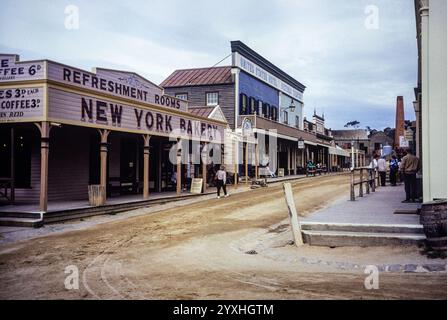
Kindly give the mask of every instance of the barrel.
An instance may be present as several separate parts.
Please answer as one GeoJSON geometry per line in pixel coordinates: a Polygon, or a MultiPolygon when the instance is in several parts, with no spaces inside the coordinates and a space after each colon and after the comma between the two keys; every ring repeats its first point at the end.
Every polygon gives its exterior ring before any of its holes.
{"type": "Polygon", "coordinates": [[[421,214],[420,221],[423,226],[425,234],[427,238],[427,244],[435,251],[442,252],[443,254],[447,253],[447,200],[440,201],[436,201],[430,202],[423,204],[421,210],[421,214]]]}
{"type": "Polygon", "coordinates": [[[97,207],[105,204],[105,189],[103,186],[99,185],[89,185],[88,187],[89,201],[90,206],[97,207]]]}

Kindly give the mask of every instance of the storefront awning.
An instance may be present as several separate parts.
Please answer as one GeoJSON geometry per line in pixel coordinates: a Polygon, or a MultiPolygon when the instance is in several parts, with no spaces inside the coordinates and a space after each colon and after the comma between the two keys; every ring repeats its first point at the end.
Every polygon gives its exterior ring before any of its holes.
{"type": "Polygon", "coordinates": [[[329,154],[334,155],[348,157],[350,157],[350,153],[343,149],[337,146],[338,147],[330,147],[329,150],[329,154]]]}

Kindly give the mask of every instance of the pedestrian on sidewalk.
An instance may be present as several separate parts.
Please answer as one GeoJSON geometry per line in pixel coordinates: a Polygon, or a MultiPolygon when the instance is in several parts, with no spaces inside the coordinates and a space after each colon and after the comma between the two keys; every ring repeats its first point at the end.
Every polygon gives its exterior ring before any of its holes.
{"type": "Polygon", "coordinates": [[[390,164],[390,182],[392,186],[396,186],[397,182],[397,178],[399,167],[399,165],[397,157],[394,155],[393,154],[390,164]]]}
{"type": "Polygon", "coordinates": [[[371,162],[368,167],[373,170],[370,170],[370,187],[372,188],[375,183],[375,182],[373,179],[373,177],[377,177],[376,176],[373,172],[377,173],[378,163],[378,158],[379,158],[378,154],[375,154],[371,162]]]}
{"type": "Polygon", "coordinates": [[[386,186],[386,178],[387,166],[386,162],[385,157],[382,156],[377,162],[377,166],[379,173],[381,184],[382,188],[386,186]]]}
{"type": "Polygon", "coordinates": [[[412,150],[408,149],[405,156],[402,159],[399,171],[402,172],[404,180],[406,196],[406,200],[403,201],[403,203],[416,202],[417,192],[417,184],[416,175],[420,168],[420,162],[418,158],[412,154],[412,150]]]}
{"type": "Polygon", "coordinates": [[[227,174],[224,166],[220,166],[220,169],[217,171],[216,176],[216,180],[217,194],[217,198],[220,199],[220,193],[221,189],[223,189],[225,198],[228,197],[227,191],[226,188],[227,174]]]}

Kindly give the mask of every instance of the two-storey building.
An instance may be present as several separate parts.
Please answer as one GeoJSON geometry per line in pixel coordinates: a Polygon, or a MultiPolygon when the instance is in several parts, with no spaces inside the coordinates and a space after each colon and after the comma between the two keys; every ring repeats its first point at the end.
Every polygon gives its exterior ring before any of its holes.
{"type": "Polygon", "coordinates": [[[325,148],[323,160],[327,165],[330,145],[330,139],[326,139],[325,131],[308,131],[304,130],[303,111],[305,86],[243,43],[239,41],[231,41],[232,59],[231,66],[177,70],[172,73],[161,85],[167,94],[187,100],[191,106],[220,106],[230,126],[235,132],[243,134],[249,131],[255,138],[256,144],[246,143],[241,143],[238,149],[239,175],[254,177],[258,176],[258,168],[266,167],[280,175],[290,175],[299,173],[312,156],[312,152],[319,152],[325,148]]]}

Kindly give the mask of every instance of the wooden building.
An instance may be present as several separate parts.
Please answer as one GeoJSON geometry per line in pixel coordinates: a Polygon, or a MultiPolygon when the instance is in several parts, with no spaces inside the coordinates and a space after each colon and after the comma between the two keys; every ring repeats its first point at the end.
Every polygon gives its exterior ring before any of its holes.
{"type": "Polygon", "coordinates": [[[42,212],[47,211],[48,201],[58,201],[88,199],[88,185],[99,185],[105,194],[103,198],[125,194],[141,194],[141,198],[148,198],[150,192],[175,191],[179,193],[184,188],[186,177],[204,177],[206,188],[206,165],[211,157],[223,159],[223,146],[227,123],[221,111],[215,110],[211,113],[198,114],[197,110],[191,111],[186,101],[166,95],[163,89],[135,73],[97,68],[90,72],[48,60],[30,61],[19,61],[18,55],[1,54],[0,61],[0,181],[2,189],[1,196],[15,203],[39,203],[42,212]]]}

